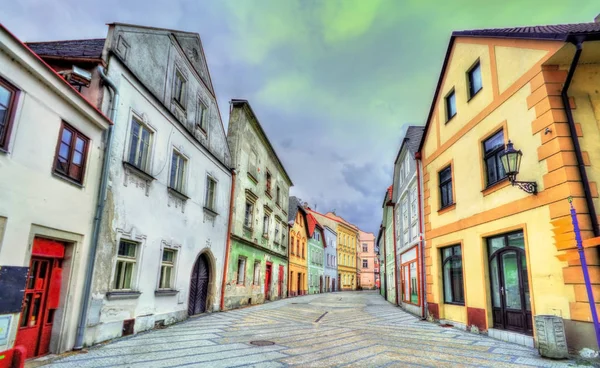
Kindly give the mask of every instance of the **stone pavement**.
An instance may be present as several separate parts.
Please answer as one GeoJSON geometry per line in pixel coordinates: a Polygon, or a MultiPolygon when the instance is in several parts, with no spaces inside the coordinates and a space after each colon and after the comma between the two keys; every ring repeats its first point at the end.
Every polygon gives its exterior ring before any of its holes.
{"type": "Polygon", "coordinates": [[[535,350],[450,328],[445,328],[419,319],[388,303],[376,292],[363,291],[321,294],[293,298],[238,310],[202,315],[164,329],[150,331],[92,348],[87,353],[75,354],[54,362],[49,366],[58,368],[113,367],[234,367],[238,366],[267,367],[299,366],[304,367],[400,367],[409,366],[432,367],[516,367],[566,367],[576,365],[570,361],[553,361],[540,358],[535,350]],[[276,343],[270,346],[253,346],[250,341],[267,340],[276,343]]]}

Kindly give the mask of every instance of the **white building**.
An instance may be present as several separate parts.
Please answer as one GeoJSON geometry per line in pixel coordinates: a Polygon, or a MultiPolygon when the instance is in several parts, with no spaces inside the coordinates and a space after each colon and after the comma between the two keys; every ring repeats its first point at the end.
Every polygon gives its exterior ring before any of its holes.
{"type": "MultiPolygon", "coordinates": [[[[230,154],[199,35],[192,33],[121,24],[109,24],[107,39],[36,43],[29,45],[58,70],[74,63],[91,71],[98,65],[106,65],[108,78],[115,84],[120,94],[111,152],[109,188],[95,263],[91,299],[86,322],[85,346],[182,320],[191,315],[220,309],[221,285],[226,242],[231,188],[230,154]],[[65,65],[65,54],[71,55],[65,65]]],[[[97,87],[98,74],[94,73],[95,82],[82,92],[100,103],[103,111],[110,111],[112,101],[107,88],[97,87]]]]}
{"type": "Polygon", "coordinates": [[[73,348],[82,298],[82,282],[85,274],[94,212],[98,196],[99,179],[103,158],[103,134],[111,123],[107,118],[4,28],[0,24],[0,352],[20,344],[27,349],[27,358],[73,348]]]}

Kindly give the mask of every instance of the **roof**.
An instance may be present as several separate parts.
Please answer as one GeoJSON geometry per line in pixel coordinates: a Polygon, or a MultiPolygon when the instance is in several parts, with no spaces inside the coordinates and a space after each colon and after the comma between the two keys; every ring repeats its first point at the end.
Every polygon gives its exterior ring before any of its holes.
{"type": "Polygon", "coordinates": [[[273,154],[285,176],[288,181],[290,186],[294,186],[290,178],[281,161],[277,155],[275,150],[271,144],[257,117],[252,108],[247,100],[243,99],[232,99],[231,102],[233,106],[246,106],[249,110],[257,124],[261,135],[263,136],[267,144],[268,148],[273,154]]]}
{"type": "Polygon", "coordinates": [[[527,39],[550,40],[555,40],[569,42],[578,36],[600,36],[600,23],[591,22],[589,23],[566,24],[535,26],[531,26],[504,28],[468,30],[458,31],[453,32],[451,36],[491,37],[502,38],[516,38],[527,39]]]}
{"type": "Polygon", "coordinates": [[[439,95],[446,69],[449,61],[452,48],[456,37],[487,37],[498,38],[521,39],[535,39],[540,40],[569,42],[591,40],[600,40],[600,23],[587,23],[538,26],[514,27],[510,28],[485,29],[456,31],[452,33],[447,49],[432,101],[427,119],[423,136],[419,145],[418,151],[422,150],[425,136],[430,124],[435,108],[435,104],[439,95]]]}
{"type": "Polygon", "coordinates": [[[315,230],[317,230],[321,232],[322,242],[324,246],[325,247],[326,247],[325,238],[324,231],[323,233],[323,228],[315,217],[312,213],[308,213],[307,216],[307,221],[306,221],[308,228],[308,236],[311,237],[313,236],[315,230]]]}
{"type": "Polygon", "coordinates": [[[101,59],[106,39],[104,38],[100,38],[96,39],[67,40],[61,41],[33,42],[26,43],[29,48],[39,55],[43,57],[74,58],[101,59]]]}
{"type": "Polygon", "coordinates": [[[334,220],[338,222],[339,223],[345,224],[346,226],[350,227],[355,230],[358,230],[358,227],[355,225],[350,223],[343,218],[331,212],[329,212],[324,215],[324,216],[334,220]]]}
{"type": "Polygon", "coordinates": [[[294,196],[290,196],[289,198],[288,205],[288,222],[291,222],[295,220],[298,209],[302,210],[304,213],[304,209],[301,207],[301,203],[300,199],[294,196]]]}
{"type": "Polygon", "coordinates": [[[404,137],[403,136],[402,142],[397,154],[396,158],[395,163],[397,163],[404,148],[406,146],[407,149],[414,157],[415,153],[419,151],[419,147],[425,130],[425,126],[416,126],[412,125],[408,127],[404,137]]]}

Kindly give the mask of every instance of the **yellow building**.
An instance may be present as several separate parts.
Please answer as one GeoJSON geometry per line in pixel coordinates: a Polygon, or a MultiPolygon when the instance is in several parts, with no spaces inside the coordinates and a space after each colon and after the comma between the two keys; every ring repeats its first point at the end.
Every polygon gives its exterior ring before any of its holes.
{"type": "Polygon", "coordinates": [[[307,294],[308,288],[307,277],[308,279],[307,255],[308,251],[307,238],[308,230],[306,218],[306,212],[296,197],[290,197],[289,201],[288,220],[288,224],[290,225],[288,254],[289,258],[288,296],[295,296],[307,294]]]}
{"type": "MultiPolygon", "coordinates": [[[[600,24],[589,24],[562,27],[539,27],[453,32],[426,124],[426,131],[418,153],[422,166],[426,248],[425,253],[428,311],[431,316],[459,327],[488,331],[490,336],[532,346],[536,337],[534,317],[538,315],[558,315],[564,319],[567,342],[570,348],[596,348],[590,312],[578,258],[559,258],[553,235],[551,220],[569,219],[569,196],[573,196],[585,240],[598,235],[598,218],[594,208],[600,208],[597,186],[600,176],[600,44],[599,40],[600,24]],[[501,154],[509,140],[523,153],[517,180],[536,182],[537,195],[512,185],[501,164],[501,154]],[[574,32],[583,41],[581,54],[570,41],[575,41],[574,32]],[[569,106],[564,106],[560,95],[567,87],[569,106]]],[[[595,292],[600,292],[600,264],[597,249],[590,247],[586,252],[595,292]]],[[[524,189],[532,190],[532,186],[523,185],[524,189]]]]}
{"type": "Polygon", "coordinates": [[[337,222],[337,237],[338,241],[337,245],[338,263],[338,279],[340,280],[341,290],[357,290],[357,247],[359,234],[359,230],[356,226],[349,223],[340,217],[331,212],[328,212],[324,216],[337,222]]]}

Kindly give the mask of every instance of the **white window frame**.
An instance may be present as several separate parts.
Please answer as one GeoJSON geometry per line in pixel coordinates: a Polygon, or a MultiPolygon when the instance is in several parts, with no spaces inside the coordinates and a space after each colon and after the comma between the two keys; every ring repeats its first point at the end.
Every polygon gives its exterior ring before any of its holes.
{"type": "Polygon", "coordinates": [[[217,212],[216,208],[217,198],[217,193],[218,181],[212,176],[207,174],[206,179],[205,200],[205,205],[204,203],[205,208],[209,209],[214,212],[217,212]],[[213,192],[212,203],[209,203],[209,196],[210,184],[214,182],[214,188],[213,192]]]}
{"type": "Polygon", "coordinates": [[[154,135],[157,131],[139,116],[132,111],[129,118],[129,122],[127,134],[127,149],[125,153],[124,161],[143,171],[147,173],[151,172],[153,153],[154,135]],[[139,153],[139,145],[141,142],[141,136],[138,136],[138,141],[136,145],[136,151],[134,162],[130,160],[131,150],[133,149],[132,145],[133,133],[133,126],[134,120],[140,127],[140,129],[146,129],[150,134],[148,145],[148,150],[146,159],[145,164],[141,165],[142,167],[138,166],[134,163],[137,161],[139,153]]]}
{"type": "Polygon", "coordinates": [[[157,290],[171,290],[175,289],[176,279],[176,272],[178,253],[178,249],[169,247],[163,247],[161,250],[160,264],[158,281],[157,290]],[[171,271],[169,283],[168,287],[162,287],[162,283],[163,267],[170,267],[171,271]],[[173,252],[173,259],[170,265],[163,259],[165,251],[173,252]]]}
{"type": "Polygon", "coordinates": [[[208,122],[207,117],[208,111],[208,107],[200,97],[198,100],[196,114],[196,125],[204,134],[208,134],[208,122]]]}
{"type": "MultiPolygon", "coordinates": [[[[169,174],[168,179],[168,187],[172,189],[181,193],[185,193],[186,189],[189,161],[188,157],[179,150],[173,147],[170,162],[169,174]],[[171,177],[173,169],[173,158],[175,155],[179,156],[182,160],[183,166],[181,175],[176,174],[176,181],[174,186],[171,181],[171,177]]],[[[177,171],[180,166],[178,160],[177,171]]]]}
{"type": "Polygon", "coordinates": [[[142,247],[142,243],[138,241],[125,237],[120,237],[116,240],[118,241],[117,251],[113,268],[111,283],[111,290],[116,291],[132,291],[137,289],[138,272],[140,268],[139,264],[141,260],[142,247]],[[121,287],[117,287],[117,271],[120,261],[128,264],[132,264],[132,268],[129,283],[129,288],[121,287]],[[121,242],[125,242],[135,244],[135,254],[133,257],[121,256],[118,254],[121,242]]]}

